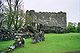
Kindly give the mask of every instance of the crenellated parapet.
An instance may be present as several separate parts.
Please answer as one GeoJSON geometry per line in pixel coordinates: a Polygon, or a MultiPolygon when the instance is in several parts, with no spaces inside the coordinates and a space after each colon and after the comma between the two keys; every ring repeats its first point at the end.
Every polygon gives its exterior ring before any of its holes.
{"type": "Polygon", "coordinates": [[[29,14],[32,18],[32,22],[36,23],[37,24],[41,24],[47,26],[54,26],[59,27],[66,28],[67,21],[66,20],[66,12],[61,12],[63,11],[57,12],[36,12],[33,10],[28,11],[30,10],[26,11],[26,12],[30,13],[29,14]]]}

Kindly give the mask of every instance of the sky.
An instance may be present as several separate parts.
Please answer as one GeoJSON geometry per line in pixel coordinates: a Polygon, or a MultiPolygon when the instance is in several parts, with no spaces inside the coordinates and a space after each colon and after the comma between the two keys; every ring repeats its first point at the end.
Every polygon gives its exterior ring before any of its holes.
{"type": "Polygon", "coordinates": [[[80,6],[79,8],[80,4],[80,0],[23,0],[24,9],[25,11],[28,10],[35,10],[37,12],[41,11],[42,12],[57,12],[62,11],[67,13],[67,21],[70,22],[80,22],[80,6]]]}

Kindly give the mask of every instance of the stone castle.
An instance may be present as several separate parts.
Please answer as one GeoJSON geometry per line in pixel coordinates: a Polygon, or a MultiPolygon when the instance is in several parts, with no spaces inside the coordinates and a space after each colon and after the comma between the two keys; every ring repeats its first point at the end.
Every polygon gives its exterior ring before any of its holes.
{"type": "MultiPolygon", "coordinates": [[[[41,29],[48,32],[52,31],[53,32],[61,32],[65,31],[66,25],[67,24],[66,17],[66,12],[62,12],[62,11],[55,13],[57,12],[36,12],[33,10],[28,11],[27,9],[26,13],[31,16],[33,25],[34,26],[38,29],[40,28],[41,29]]],[[[30,20],[30,22],[31,22],[31,21],[30,20]]]]}

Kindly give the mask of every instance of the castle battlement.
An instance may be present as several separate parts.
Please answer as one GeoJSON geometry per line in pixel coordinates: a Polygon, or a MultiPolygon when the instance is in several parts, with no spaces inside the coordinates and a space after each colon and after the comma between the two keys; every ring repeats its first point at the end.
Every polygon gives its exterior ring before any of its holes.
{"type": "MultiPolygon", "coordinates": [[[[36,12],[33,10],[29,10],[31,11],[27,10],[26,13],[26,14],[31,16],[32,20],[32,22],[39,24],[41,24],[45,26],[54,26],[59,27],[66,28],[67,21],[66,20],[66,12],[61,12],[63,11],[57,12],[36,12]]],[[[30,20],[30,22],[31,22],[31,21],[30,20]]]]}

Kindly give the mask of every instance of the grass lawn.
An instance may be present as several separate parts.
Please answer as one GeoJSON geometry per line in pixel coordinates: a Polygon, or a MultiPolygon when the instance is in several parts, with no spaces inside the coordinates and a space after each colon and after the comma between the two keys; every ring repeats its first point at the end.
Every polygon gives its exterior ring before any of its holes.
{"type": "MultiPolygon", "coordinates": [[[[31,44],[31,39],[26,39],[25,42],[25,46],[20,48],[18,48],[11,52],[12,53],[64,53],[68,51],[80,51],[80,33],[66,33],[64,34],[45,34],[45,38],[46,40],[42,42],[35,44],[31,44]]],[[[5,48],[13,43],[13,41],[3,41],[5,42],[0,42],[0,50],[5,48]]]]}

